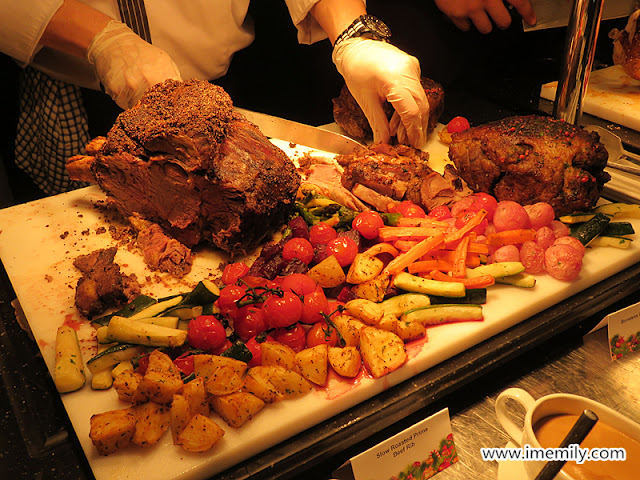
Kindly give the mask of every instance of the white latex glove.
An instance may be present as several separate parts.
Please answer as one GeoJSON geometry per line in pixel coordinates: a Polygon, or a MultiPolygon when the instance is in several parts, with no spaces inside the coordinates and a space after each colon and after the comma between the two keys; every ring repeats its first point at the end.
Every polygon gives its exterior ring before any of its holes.
{"type": "Polygon", "coordinates": [[[178,68],[167,53],[143,40],[124,24],[115,20],[110,22],[102,31],[95,36],[87,51],[88,62],[95,66],[96,73],[106,91],[120,107],[126,109],[134,106],[150,86],[168,79],[182,80],[178,68]]]}
{"type": "Polygon", "coordinates": [[[421,72],[419,62],[416,58],[385,42],[362,38],[352,38],[339,43],[334,49],[332,57],[335,64],[351,93],[362,109],[372,129],[375,141],[389,142],[390,136],[397,135],[399,143],[408,143],[417,148],[422,148],[426,142],[426,137],[429,115],[429,103],[420,82],[421,72]],[[395,110],[390,124],[384,113],[383,104],[386,99],[391,103],[395,110]]]}

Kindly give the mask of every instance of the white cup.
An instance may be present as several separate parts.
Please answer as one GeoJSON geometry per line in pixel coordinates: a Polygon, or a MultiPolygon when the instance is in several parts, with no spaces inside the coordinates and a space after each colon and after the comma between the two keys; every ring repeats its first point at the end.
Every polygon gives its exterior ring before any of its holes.
{"type": "MultiPolygon", "coordinates": [[[[526,391],[518,388],[509,388],[501,393],[496,400],[495,408],[497,417],[502,426],[514,442],[520,447],[528,445],[534,448],[542,448],[534,433],[533,426],[541,419],[552,415],[565,414],[579,415],[586,409],[593,411],[600,421],[640,442],[640,425],[610,408],[600,403],[584,397],[568,394],[553,394],[542,397],[536,400],[526,391]],[[506,402],[510,399],[514,400],[525,408],[524,425],[517,425],[508,414],[509,407],[506,402]]],[[[529,479],[534,479],[543,467],[546,461],[524,461],[523,465],[529,479]]],[[[569,480],[576,480],[563,471],[556,475],[556,479],[569,480]]]]}

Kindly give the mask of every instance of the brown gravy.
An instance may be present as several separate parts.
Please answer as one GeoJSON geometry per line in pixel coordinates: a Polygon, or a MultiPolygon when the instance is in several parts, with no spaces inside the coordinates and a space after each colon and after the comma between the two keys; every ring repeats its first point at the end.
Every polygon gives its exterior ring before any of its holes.
{"type": "MultiPolygon", "coordinates": [[[[590,461],[579,464],[572,461],[566,463],[562,470],[576,480],[638,480],[640,470],[640,443],[627,435],[613,428],[599,420],[591,431],[580,445],[581,448],[624,448],[626,452],[626,461],[590,461]]],[[[578,419],[578,415],[564,414],[547,416],[534,424],[534,431],[541,446],[545,448],[557,448],[578,419]]]]}

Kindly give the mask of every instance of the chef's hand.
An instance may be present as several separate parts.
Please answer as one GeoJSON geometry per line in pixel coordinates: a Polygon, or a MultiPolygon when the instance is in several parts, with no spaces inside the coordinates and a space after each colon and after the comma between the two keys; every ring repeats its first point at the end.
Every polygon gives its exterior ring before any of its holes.
{"type": "MultiPolygon", "coordinates": [[[[469,31],[472,22],[480,33],[489,33],[492,29],[492,19],[498,28],[503,29],[508,28],[511,23],[511,17],[510,13],[502,0],[435,0],[436,4],[441,11],[446,14],[459,29],[465,31],[469,31]]],[[[529,0],[506,0],[520,15],[527,24],[531,25],[535,25],[536,21],[535,13],[529,0]]]]}
{"type": "Polygon", "coordinates": [[[87,51],[87,57],[89,61],[95,68],[97,75],[106,91],[121,108],[126,109],[134,106],[150,86],[168,79],[182,80],[178,68],[167,53],[143,40],[124,24],[117,21],[111,21],[102,31],[95,36],[87,51]]]}
{"type": "Polygon", "coordinates": [[[409,143],[418,149],[425,145],[429,116],[429,103],[420,82],[421,72],[419,62],[416,58],[385,42],[362,38],[354,38],[340,42],[334,49],[332,58],[338,70],[344,78],[348,88],[362,109],[372,129],[375,141],[388,142],[391,135],[396,135],[400,143],[409,143]],[[384,101],[389,101],[395,110],[390,124],[383,110],[384,101]]]}

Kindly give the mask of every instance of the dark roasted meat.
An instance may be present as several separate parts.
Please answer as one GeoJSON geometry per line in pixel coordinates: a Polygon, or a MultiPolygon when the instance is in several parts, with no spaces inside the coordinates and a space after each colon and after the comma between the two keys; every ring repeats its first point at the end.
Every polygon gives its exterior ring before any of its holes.
{"type": "MultiPolygon", "coordinates": [[[[373,135],[371,128],[362,110],[354,98],[349,91],[346,85],[344,85],[338,97],[333,99],[333,114],[335,122],[350,135],[356,138],[371,140],[373,135]]],[[[421,77],[421,83],[427,96],[430,108],[428,130],[430,132],[435,128],[444,109],[444,91],[441,85],[434,81],[425,77],[421,77]]],[[[389,102],[385,102],[383,109],[390,120],[394,110],[392,106],[389,102]]]]}
{"type": "Polygon", "coordinates": [[[625,27],[623,30],[614,29],[609,33],[609,37],[614,41],[613,46],[613,60],[616,65],[621,65],[625,72],[634,79],[640,80],[640,23],[637,21],[640,14],[640,9],[634,12],[629,18],[625,27]]]}
{"type": "Polygon", "coordinates": [[[116,246],[106,249],[97,250],[91,253],[77,257],[74,261],[74,266],[82,272],[82,277],[77,281],[75,300],[76,306],[80,313],[88,317],[102,313],[108,308],[120,306],[127,303],[140,293],[140,288],[135,275],[126,275],[121,273],[119,265],[113,262],[117,251],[116,246]]]}
{"type": "Polygon", "coordinates": [[[460,175],[473,190],[493,194],[499,200],[512,200],[525,205],[543,201],[552,205],[557,215],[590,209],[595,206],[604,185],[611,177],[603,170],[606,165],[608,154],[597,134],[556,119],[540,116],[516,116],[473,128],[453,135],[449,156],[457,168],[460,175]]]}
{"type": "Polygon", "coordinates": [[[454,202],[471,193],[464,182],[456,176],[455,168],[445,172],[444,176],[432,170],[428,164],[428,153],[403,145],[375,144],[358,150],[353,153],[336,157],[337,161],[344,169],[342,176],[342,184],[361,200],[381,211],[387,211],[389,204],[405,200],[409,200],[429,211],[436,206],[454,202]]]}
{"type": "Polygon", "coordinates": [[[184,82],[170,80],[151,88],[136,106],[120,114],[102,146],[99,142],[92,156],[72,157],[66,166],[73,178],[93,179],[109,196],[126,217],[135,215],[158,224],[170,235],[188,247],[206,241],[232,254],[243,253],[256,246],[277,226],[283,224],[294,202],[300,179],[294,165],[284,152],[275,146],[251,123],[234,111],[231,99],[223,89],[204,81],[192,80],[184,82]]]}

